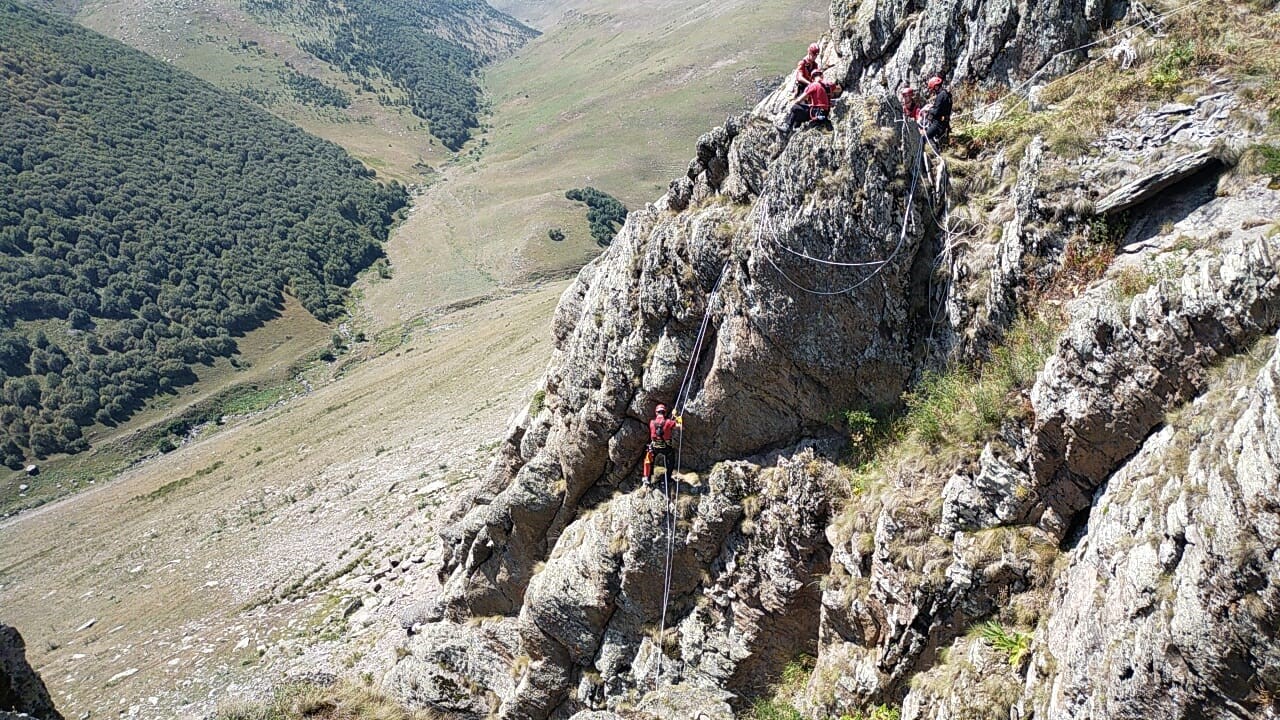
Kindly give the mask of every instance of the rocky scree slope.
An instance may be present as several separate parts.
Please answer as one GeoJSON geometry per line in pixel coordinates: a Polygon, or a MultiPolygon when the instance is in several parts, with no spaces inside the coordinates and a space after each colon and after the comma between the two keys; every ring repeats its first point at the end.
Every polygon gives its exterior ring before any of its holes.
{"type": "Polygon", "coordinates": [[[835,109],[831,131],[803,130],[784,141],[771,125],[789,87],[701,138],[689,170],[658,203],[633,213],[612,246],[567,289],[554,320],[555,354],[533,402],[515,418],[485,488],[440,542],[443,594],[430,621],[413,625],[385,687],[407,703],[473,717],[732,717],[802,652],[817,658],[807,683],[792,699],[808,717],[839,716],[882,703],[899,706],[904,717],[1247,717],[1262,713],[1277,690],[1275,535],[1276,431],[1274,336],[1280,324],[1275,218],[1280,216],[1280,193],[1249,181],[1218,198],[1210,191],[1230,154],[1215,149],[1172,187],[1151,165],[1248,132],[1216,117],[1229,92],[1196,103],[1211,112],[1195,133],[1135,134],[1128,156],[1099,170],[1054,157],[1035,139],[1017,158],[995,157],[985,183],[1001,201],[985,223],[1001,230],[955,238],[943,197],[916,183],[920,142],[875,93],[924,66],[983,84],[1058,73],[1082,59],[1072,50],[1128,7],[1104,2],[835,3],[824,55],[850,87],[866,90],[835,109]],[[1119,260],[1084,292],[1057,307],[1066,324],[1015,413],[973,451],[887,461],[851,491],[833,419],[845,411],[895,407],[926,371],[988,359],[1037,287],[1069,270],[1071,244],[1089,236],[1098,176],[1131,188],[1124,203],[1135,227],[1160,228],[1122,239],[1119,260]],[[638,479],[649,413],[688,387],[681,469],[673,501],[638,479]],[[1007,648],[967,632],[985,620],[1007,648]],[[869,265],[824,266],[800,255],[869,265]]]}

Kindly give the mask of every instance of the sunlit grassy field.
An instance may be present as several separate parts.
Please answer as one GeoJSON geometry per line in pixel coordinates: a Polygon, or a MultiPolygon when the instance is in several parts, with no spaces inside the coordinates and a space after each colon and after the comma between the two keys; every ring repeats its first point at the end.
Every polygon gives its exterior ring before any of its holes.
{"type": "Polygon", "coordinates": [[[589,235],[583,206],[564,199],[565,190],[590,184],[615,196],[634,209],[659,198],[670,181],[684,172],[698,137],[730,115],[752,107],[763,89],[791,70],[803,47],[825,30],[827,4],[813,1],[696,3],[671,0],[625,3],[614,0],[578,0],[560,3],[495,3],[546,33],[512,57],[486,70],[486,86],[494,102],[493,126],[479,160],[465,159],[450,167],[419,201],[412,216],[387,248],[396,272],[393,281],[366,287],[367,306],[376,325],[385,326],[408,319],[425,308],[483,294],[532,276],[557,275],[575,269],[600,251],[589,235]],[[561,228],[567,239],[555,243],[547,237],[550,229],[561,228]]]}

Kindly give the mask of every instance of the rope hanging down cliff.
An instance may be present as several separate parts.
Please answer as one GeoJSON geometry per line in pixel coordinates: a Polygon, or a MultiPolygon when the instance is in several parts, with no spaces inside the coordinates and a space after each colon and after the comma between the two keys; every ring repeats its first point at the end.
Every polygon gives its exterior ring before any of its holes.
{"type": "Polygon", "coordinates": [[[707,298],[707,303],[689,360],[674,402],[672,411],[681,429],[676,438],[675,474],[670,473],[668,468],[664,467],[664,496],[665,500],[664,521],[666,532],[662,605],[654,677],[655,688],[660,675],[665,654],[663,650],[667,615],[670,599],[677,519],[676,515],[680,491],[679,486],[682,469],[682,452],[683,438],[682,417],[695,381],[711,319],[728,266],[728,260],[722,267],[717,280],[707,298]]]}
{"type": "MultiPolygon", "coordinates": [[[[697,376],[697,370],[704,351],[710,323],[728,267],[727,260],[707,299],[707,303],[689,360],[673,404],[673,413],[681,430],[676,437],[675,474],[664,467],[663,477],[665,538],[662,607],[656,646],[657,660],[654,666],[654,684],[656,688],[663,667],[666,623],[670,603],[681,474],[682,474],[683,416],[697,376]]],[[[829,261],[813,257],[788,247],[779,240],[772,226],[772,216],[768,211],[767,201],[762,199],[757,208],[760,216],[755,225],[756,239],[763,251],[764,232],[768,232],[770,241],[783,250],[799,257],[826,265],[842,267],[875,267],[870,274],[853,285],[838,291],[819,291],[803,287],[790,278],[773,260],[768,253],[764,254],[769,263],[792,285],[805,292],[817,295],[833,295],[847,293],[870,281],[897,258],[901,252],[909,226],[925,148],[922,143],[917,145],[912,170],[912,180],[905,207],[903,223],[896,245],[890,255],[882,260],[850,262],[829,261]]]]}

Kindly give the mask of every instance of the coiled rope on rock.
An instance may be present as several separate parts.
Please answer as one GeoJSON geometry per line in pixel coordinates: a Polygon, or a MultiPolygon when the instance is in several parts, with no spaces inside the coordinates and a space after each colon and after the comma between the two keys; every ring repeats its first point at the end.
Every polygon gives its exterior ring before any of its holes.
{"type": "Polygon", "coordinates": [[[814,296],[835,296],[853,292],[872,280],[897,259],[905,243],[905,238],[911,223],[911,217],[922,164],[924,159],[924,143],[920,143],[917,147],[912,168],[912,177],[901,228],[896,244],[889,256],[883,260],[844,262],[817,258],[789,247],[779,240],[781,233],[776,231],[766,200],[762,199],[754,230],[755,238],[766,260],[781,277],[798,290],[814,296]],[[766,242],[788,253],[825,266],[844,267],[874,267],[867,276],[848,286],[837,290],[820,290],[804,286],[795,280],[778,265],[765,247],[766,242]]]}
{"type": "MultiPolygon", "coordinates": [[[[917,146],[912,169],[912,179],[904,211],[903,222],[893,251],[884,260],[838,261],[818,258],[784,244],[775,230],[767,201],[762,197],[757,206],[757,220],[754,231],[755,239],[762,252],[766,241],[782,251],[810,262],[830,267],[853,268],[874,268],[867,276],[847,287],[836,290],[819,290],[799,284],[779,266],[768,252],[762,253],[771,267],[793,287],[807,294],[818,296],[832,296],[850,293],[869,282],[897,259],[905,243],[922,165],[927,162],[924,141],[917,146]]],[[[681,423],[676,452],[675,475],[664,466],[664,522],[666,533],[662,603],[654,675],[655,688],[661,675],[665,653],[665,632],[672,584],[675,538],[682,466],[683,428],[681,423]]],[[[690,358],[673,406],[676,417],[681,418],[694,384],[712,314],[728,267],[727,260],[710,294],[690,358]]],[[[1209,0],[1194,0],[1169,11],[1136,21],[1117,31],[1079,46],[1061,51],[1048,58],[1028,79],[1010,88],[1009,92],[985,106],[993,107],[1034,82],[1058,57],[1091,48],[1142,26],[1150,26],[1161,20],[1209,2],[1209,0]]],[[[944,249],[934,267],[953,250],[949,218],[942,227],[946,235],[944,249]]],[[[944,160],[935,192],[941,193],[946,164],[944,160]]],[[[949,214],[949,200],[944,192],[944,217],[949,214]]],[[[1063,77],[1075,75],[1093,63],[1086,64],[1063,77]]],[[[941,159],[941,154],[930,138],[925,139],[941,159]]],[[[955,116],[976,115],[979,110],[975,109],[955,116]]]]}
{"type": "MultiPolygon", "coordinates": [[[[657,660],[654,666],[653,683],[656,688],[662,672],[665,655],[665,633],[671,593],[676,532],[678,528],[678,506],[680,495],[680,477],[682,473],[683,427],[682,418],[697,378],[697,370],[704,351],[710,323],[729,265],[726,261],[713,288],[707,297],[707,303],[689,360],[673,404],[673,412],[678,419],[680,431],[676,440],[675,473],[665,466],[663,488],[665,503],[663,524],[666,534],[661,615],[656,643],[657,660]]],[[[895,247],[889,256],[881,260],[848,262],[831,261],[813,257],[784,245],[774,231],[767,201],[762,199],[758,207],[759,218],[755,226],[755,238],[763,251],[766,231],[770,242],[786,252],[821,264],[840,267],[871,267],[873,271],[852,286],[836,291],[822,291],[806,288],[792,280],[774,261],[767,251],[763,254],[774,269],[796,288],[811,294],[827,296],[848,293],[867,283],[895,261],[901,252],[909,225],[925,149],[922,142],[918,147],[912,167],[912,178],[902,225],[895,247]]]]}

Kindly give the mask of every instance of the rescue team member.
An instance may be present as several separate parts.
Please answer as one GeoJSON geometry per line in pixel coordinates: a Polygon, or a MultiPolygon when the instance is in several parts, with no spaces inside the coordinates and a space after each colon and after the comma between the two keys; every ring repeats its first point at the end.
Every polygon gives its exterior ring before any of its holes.
{"type": "Polygon", "coordinates": [[[831,103],[830,97],[832,92],[837,94],[842,91],[838,84],[829,85],[823,82],[823,74],[821,70],[814,70],[814,80],[791,105],[784,133],[789,135],[796,126],[808,122],[822,122],[828,120],[831,103]]]}
{"type": "Polygon", "coordinates": [[[655,416],[650,422],[650,441],[646,451],[643,476],[646,481],[651,477],[654,457],[656,453],[664,458],[663,466],[665,472],[666,460],[670,454],[675,433],[679,431],[681,427],[679,420],[667,417],[667,407],[663,404],[658,404],[655,409],[655,416]]]}
{"type": "Polygon", "coordinates": [[[913,87],[908,86],[901,91],[900,96],[903,114],[906,119],[918,122],[920,117],[921,107],[919,99],[916,95],[913,87]]]}
{"type": "Polygon", "coordinates": [[[952,97],[950,92],[945,86],[940,76],[933,76],[927,82],[927,86],[930,97],[929,101],[920,112],[920,122],[923,134],[931,141],[936,144],[945,144],[950,132],[950,126],[952,111],[952,97]]]}
{"type": "Polygon", "coordinates": [[[820,48],[816,42],[809,46],[807,56],[798,62],[794,77],[795,81],[795,88],[793,92],[792,99],[798,98],[813,81],[813,73],[818,70],[818,55],[820,48]]]}

